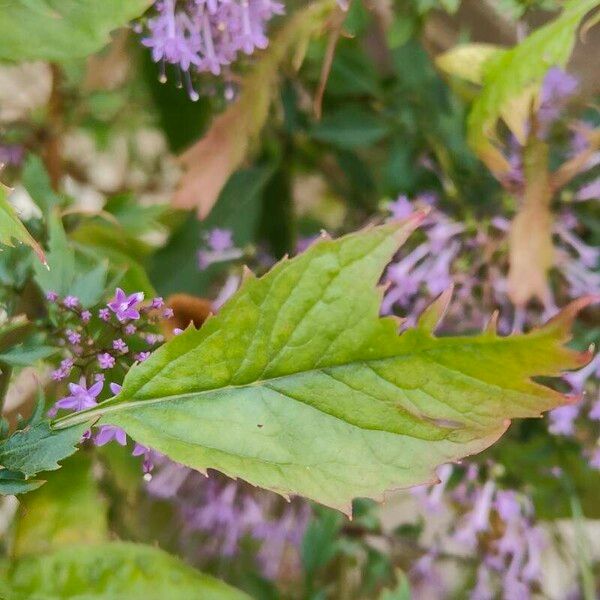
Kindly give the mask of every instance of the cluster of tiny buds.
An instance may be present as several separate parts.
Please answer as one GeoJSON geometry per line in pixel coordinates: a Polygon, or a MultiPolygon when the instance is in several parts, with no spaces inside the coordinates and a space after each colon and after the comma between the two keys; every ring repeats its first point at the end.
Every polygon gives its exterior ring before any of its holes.
{"type": "Polygon", "coordinates": [[[117,288],[113,299],[105,305],[94,311],[82,308],[79,298],[69,295],[62,298],[55,292],[47,292],[46,299],[58,308],[57,314],[62,315],[57,329],[58,343],[66,348],[71,355],[60,362],[59,367],[52,372],[52,378],[57,381],[68,378],[76,365],[83,371],[94,361],[96,367],[103,371],[113,369],[119,361],[124,368],[128,366],[132,359],[141,363],[149,357],[152,349],[164,341],[163,336],[153,330],[160,319],[170,319],[174,314],[170,307],[165,306],[163,299],[158,296],[147,303],[143,303],[144,294],[140,292],[127,295],[122,289],[117,288]]]}
{"type": "MultiPolygon", "coordinates": [[[[165,305],[162,298],[156,297],[145,303],[143,293],[126,294],[121,288],[117,288],[113,298],[103,306],[92,309],[84,308],[80,299],[71,295],[63,297],[52,291],[46,294],[47,301],[54,307],[56,344],[62,346],[66,355],[51,374],[51,378],[58,382],[66,380],[68,393],[57,401],[48,412],[48,417],[55,417],[59,410],[79,412],[97,406],[106,384],[106,374],[110,373],[111,379],[121,381],[128,370],[134,363],[146,361],[154,349],[164,341],[164,337],[156,331],[159,322],[173,317],[173,309],[165,305]]],[[[113,440],[124,447],[128,441],[125,432],[118,427],[106,425],[99,428],[95,434],[87,432],[84,438],[92,440],[99,447],[113,440]]],[[[144,478],[149,479],[153,464],[153,451],[136,443],[133,452],[133,456],[143,456],[144,478]]],[[[121,385],[113,380],[108,386],[113,396],[120,393],[121,385]]]]}

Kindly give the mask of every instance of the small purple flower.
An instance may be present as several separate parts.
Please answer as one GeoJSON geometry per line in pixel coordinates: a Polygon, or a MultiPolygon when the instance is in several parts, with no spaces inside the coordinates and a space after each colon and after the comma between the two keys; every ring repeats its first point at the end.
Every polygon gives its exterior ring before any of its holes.
{"type": "Polygon", "coordinates": [[[124,329],[125,333],[128,335],[132,335],[136,333],[137,329],[137,328],[135,325],[131,324],[127,324],[124,329]]]}
{"type": "Polygon", "coordinates": [[[390,203],[387,208],[391,213],[391,218],[398,220],[404,219],[411,215],[415,211],[412,204],[406,195],[400,195],[395,201],[390,203]]]}
{"type": "Polygon", "coordinates": [[[80,300],[76,297],[71,295],[69,295],[64,298],[63,302],[63,306],[66,308],[72,309],[76,308],[79,304],[80,300]]]}
{"type": "Polygon", "coordinates": [[[153,309],[159,309],[163,307],[164,305],[164,301],[162,297],[156,297],[152,299],[150,306],[153,309]]]}
{"type": "Polygon", "coordinates": [[[575,199],[579,201],[594,200],[600,199],[600,177],[580,188],[575,195],[575,199]]]}
{"type": "Polygon", "coordinates": [[[70,344],[71,344],[75,345],[80,343],[81,341],[81,335],[80,333],[73,330],[68,329],[65,333],[66,337],[70,344]]]}
{"type": "Polygon", "coordinates": [[[153,454],[152,450],[140,444],[136,443],[132,452],[132,456],[144,456],[143,464],[142,466],[144,474],[144,479],[150,480],[151,478],[150,474],[154,468],[153,454]]]}
{"type": "Polygon", "coordinates": [[[144,293],[138,292],[128,295],[120,288],[116,288],[115,296],[111,302],[109,302],[107,306],[113,311],[119,321],[122,322],[129,320],[136,320],[140,318],[140,314],[136,307],[144,298],[144,293]]]}
{"type": "Polygon", "coordinates": [[[555,409],[549,412],[550,421],[549,430],[552,434],[557,435],[569,436],[574,434],[574,422],[579,414],[580,408],[577,404],[569,404],[555,409]]]}
{"type": "Polygon", "coordinates": [[[149,358],[151,354],[150,352],[146,351],[142,352],[140,352],[135,354],[135,359],[139,362],[143,362],[149,358]]]}
{"type": "Polygon", "coordinates": [[[576,93],[579,84],[578,79],[557,67],[553,67],[548,70],[542,84],[540,95],[540,106],[538,112],[538,117],[540,122],[545,125],[550,124],[558,118],[567,101],[576,93]]]}
{"type": "Polygon", "coordinates": [[[100,368],[105,369],[110,369],[114,367],[115,363],[115,358],[110,354],[105,352],[98,355],[97,358],[100,368]]]}
{"type": "Polygon", "coordinates": [[[83,310],[81,314],[81,319],[84,324],[87,324],[91,320],[92,314],[89,310],[83,310]]]}
{"type": "Polygon", "coordinates": [[[174,316],[174,312],[172,308],[170,307],[166,307],[162,315],[164,319],[169,319],[173,317],[174,316]]]}
{"type": "Polygon", "coordinates": [[[180,328],[174,328],[173,331],[173,335],[175,335],[176,336],[182,334],[184,330],[180,328]]]}
{"type": "Polygon", "coordinates": [[[58,299],[59,297],[57,293],[53,291],[50,291],[46,293],[46,300],[50,302],[55,303],[58,299]]]}
{"type": "Polygon", "coordinates": [[[101,320],[107,322],[110,320],[110,312],[108,308],[102,308],[98,310],[98,315],[101,320]]]}
{"type": "Polygon", "coordinates": [[[145,337],[146,342],[151,345],[154,345],[163,341],[164,341],[164,337],[160,334],[148,333],[145,337]]]}
{"type": "Polygon", "coordinates": [[[220,252],[232,248],[234,244],[233,245],[232,231],[227,229],[214,228],[206,234],[205,238],[208,246],[212,251],[220,252]]]}
{"type": "Polygon", "coordinates": [[[109,387],[111,391],[114,395],[116,395],[121,392],[122,387],[121,385],[113,382],[112,381],[109,385],[109,387]]]}
{"type": "Polygon", "coordinates": [[[101,392],[103,387],[103,382],[97,382],[87,389],[85,377],[81,377],[79,384],[70,383],[68,387],[71,394],[61,399],[55,403],[54,407],[68,410],[79,411],[96,406],[97,402],[96,399],[101,392]]]}
{"type": "Polygon", "coordinates": [[[101,426],[94,439],[94,444],[97,446],[102,446],[113,440],[122,446],[126,446],[127,442],[126,434],[124,430],[116,426],[110,425],[101,426]]]}
{"type": "Polygon", "coordinates": [[[593,403],[588,415],[591,420],[600,421],[600,398],[593,403]]]}
{"type": "Polygon", "coordinates": [[[120,338],[113,340],[113,349],[123,354],[128,353],[129,349],[126,343],[120,338]]]}
{"type": "Polygon", "coordinates": [[[58,381],[64,379],[68,377],[74,365],[74,361],[70,358],[65,358],[67,359],[62,360],[58,369],[52,371],[51,376],[52,380],[58,381]]]}

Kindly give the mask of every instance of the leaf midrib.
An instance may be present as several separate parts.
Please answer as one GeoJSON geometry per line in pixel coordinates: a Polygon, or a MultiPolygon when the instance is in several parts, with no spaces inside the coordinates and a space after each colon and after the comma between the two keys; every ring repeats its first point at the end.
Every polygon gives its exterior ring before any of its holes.
{"type": "MultiPolygon", "coordinates": [[[[379,364],[410,356],[427,354],[436,350],[435,346],[426,348],[413,348],[410,352],[400,353],[391,356],[366,360],[354,360],[349,362],[315,367],[301,371],[297,371],[274,377],[270,377],[236,385],[232,384],[183,393],[166,395],[155,398],[150,398],[120,402],[113,401],[117,396],[113,397],[97,407],[65,417],[56,421],[55,426],[61,428],[78,423],[84,422],[92,418],[141,406],[148,406],[168,402],[183,400],[215,393],[236,390],[241,390],[254,387],[265,387],[281,394],[281,391],[273,388],[268,385],[273,382],[311,373],[326,373],[325,369],[337,369],[346,368],[362,364],[379,364]]],[[[451,368],[429,357],[427,358],[442,368],[458,372],[463,376],[477,381],[485,385],[504,391],[512,391],[523,395],[532,396],[531,393],[508,386],[502,386],[484,380],[455,368],[451,368]]],[[[291,399],[335,418],[339,417],[313,405],[291,397],[291,399]]],[[[474,347],[478,344],[471,341],[465,345],[474,347]]],[[[504,341],[508,338],[496,338],[496,341],[504,341]]],[[[375,429],[359,426],[366,430],[375,429]]],[[[452,341],[459,341],[460,338],[453,338],[452,341]]],[[[153,380],[149,380],[146,385],[153,380]]]]}

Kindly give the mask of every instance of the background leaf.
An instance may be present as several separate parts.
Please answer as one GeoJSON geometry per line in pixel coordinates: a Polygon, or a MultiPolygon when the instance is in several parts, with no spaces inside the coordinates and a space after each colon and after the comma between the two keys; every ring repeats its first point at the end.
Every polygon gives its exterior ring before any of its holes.
{"type": "Polygon", "coordinates": [[[42,598],[46,600],[64,600],[70,598],[113,600],[188,600],[197,598],[204,600],[243,600],[248,598],[244,593],[190,567],[178,559],[157,548],[125,542],[114,542],[97,545],[73,545],[50,554],[21,559],[8,568],[5,576],[7,588],[11,590],[10,600],[42,598]]]}
{"type": "Polygon", "coordinates": [[[34,250],[41,262],[45,265],[46,261],[44,253],[41,247],[30,234],[19,219],[14,209],[7,199],[7,188],[0,183],[0,244],[14,246],[13,240],[29,245],[34,250]]]}
{"type": "Polygon", "coordinates": [[[106,541],[108,534],[108,528],[105,502],[100,496],[92,472],[92,457],[90,453],[80,452],[66,460],[61,469],[48,480],[47,484],[38,490],[25,496],[21,499],[15,527],[12,556],[18,558],[28,555],[44,553],[77,544],[91,544],[106,541]]]}

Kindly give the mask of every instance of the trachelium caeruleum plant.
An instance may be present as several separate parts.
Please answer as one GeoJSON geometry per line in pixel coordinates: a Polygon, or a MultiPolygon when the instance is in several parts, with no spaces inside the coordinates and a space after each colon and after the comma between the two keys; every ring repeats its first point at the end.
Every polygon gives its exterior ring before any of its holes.
{"type": "Polygon", "coordinates": [[[600,475],[597,320],[600,295],[598,187],[600,144],[592,68],[584,69],[597,17],[595,1],[503,2],[503,9],[416,0],[385,5],[327,0],[296,4],[251,0],[140,0],[56,3],[14,0],[0,12],[0,398],[3,413],[0,434],[0,598],[323,598],[595,598],[600,591],[599,558],[587,538],[596,518],[600,475]],[[491,20],[516,33],[513,45],[500,47],[466,24],[491,20]],[[443,24],[453,19],[468,34],[453,47],[443,24]]]}

